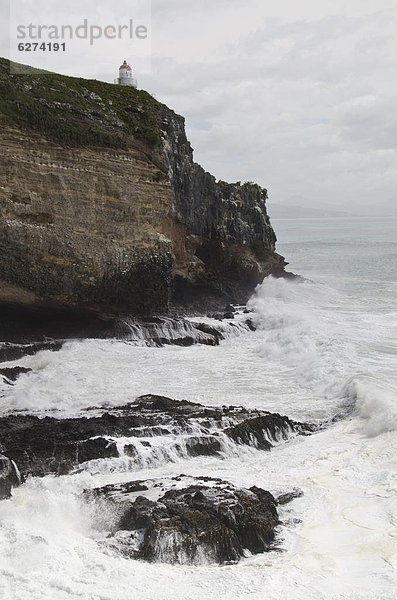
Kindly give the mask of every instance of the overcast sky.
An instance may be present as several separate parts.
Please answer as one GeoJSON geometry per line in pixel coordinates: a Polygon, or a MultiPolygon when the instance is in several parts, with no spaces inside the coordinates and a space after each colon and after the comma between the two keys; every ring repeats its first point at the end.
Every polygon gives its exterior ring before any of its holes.
{"type": "MultiPolygon", "coordinates": [[[[307,205],[373,213],[390,212],[397,202],[397,0],[153,0],[151,31],[151,71],[143,74],[144,62],[131,55],[131,46],[126,45],[124,55],[111,57],[116,70],[121,59],[127,58],[136,65],[139,84],[185,117],[196,160],[217,177],[232,181],[253,180],[267,187],[272,202],[307,205]]],[[[111,82],[117,73],[108,72],[110,63],[103,60],[94,76],[111,82]]],[[[89,60],[76,62],[76,74],[92,77],[92,54],[89,60]]],[[[96,2],[114,13],[124,2],[96,2]]],[[[45,0],[25,0],[33,5],[46,5],[45,0]]]]}

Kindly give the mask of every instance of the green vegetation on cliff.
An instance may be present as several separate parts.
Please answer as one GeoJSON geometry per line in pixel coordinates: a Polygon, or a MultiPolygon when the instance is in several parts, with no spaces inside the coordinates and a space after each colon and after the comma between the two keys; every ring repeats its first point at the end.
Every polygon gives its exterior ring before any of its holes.
{"type": "Polygon", "coordinates": [[[65,76],[29,68],[30,74],[26,75],[26,67],[23,68],[23,75],[17,74],[17,65],[13,65],[12,73],[10,73],[10,61],[0,57],[0,112],[5,120],[16,125],[35,129],[46,137],[67,146],[97,146],[124,149],[133,144],[141,143],[155,150],[160,145],[160,135],[161,105],[147,92],[97,81],[65,76]]]}

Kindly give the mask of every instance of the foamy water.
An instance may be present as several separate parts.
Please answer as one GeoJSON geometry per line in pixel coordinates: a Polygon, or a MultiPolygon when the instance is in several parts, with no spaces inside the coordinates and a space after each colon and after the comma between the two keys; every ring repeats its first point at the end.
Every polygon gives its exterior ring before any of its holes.
{"type": "Polygon", "coordinates": [[[76,341],[67,343],[60,352],[43,352],[17,362],[34,370],[19,378],[15,386],[0,387],[0,406],[3,413],[16,410],[61,416],[76,415],[89,406],[118,406],[144,393],[158,393],[213,405],[236,404],[276,411],[299,420],[329,421],[329,427],[313,436],[296,438],[276,446],[270,454],[249,448],[225,449],[221,458],[189,458],[168,451],[134,466],[126,460],[98,461],[73,475],[32,480],[14,491],[14,498],[0,503],[0,598],[24,600],[73,598],[123,600],[228,598],[359,600],[395,599],[397,592],[397,477],[397,383],[395,366],[397,330],[396,285],[392,268],[396,255],[397,221],[356,223],[333,221],[282,223],[275,224],[281,239],[280,249],[290,258],[293,268],[311,279],[304,283],[267,279],[250,301],[257,330],[224,340],[217,348],[207,346],[150,348],[119,341],[76,341]],[[219,476],[239,486],[259,485],[277,495],[300,487],[305,495],[280,510],[284,524],[279,528],[280,551],[243,559],[238,565],[182,567],[127,560],[102,543],[102,535],[79,495],[83,489],[120,481],[182,474],[219,476]],[[341,419],[330,423],[337,414],[341,419]]]}

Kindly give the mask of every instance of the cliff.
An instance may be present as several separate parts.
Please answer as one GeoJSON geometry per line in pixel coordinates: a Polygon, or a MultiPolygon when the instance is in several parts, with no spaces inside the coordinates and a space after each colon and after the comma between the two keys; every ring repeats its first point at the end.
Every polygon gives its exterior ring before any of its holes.
{"type": "Polygon", "coordinates": [[[0,302],[29,306],[83,307],[106,311],[150,314],[169,311],[170,307],[200,309],[231,301],[244,303],[258,283],[268,274],[282,274],[285,262],[275,251],[276,238],[266,211],[267,191],[254,184],[230,184],[218,181],[193,161],[193,151],[185,135],[184,119],[143,91],[49,73],[39,74],[33,70],[29,76],[10,75],[8,61],[0,59],[0,302]]]}

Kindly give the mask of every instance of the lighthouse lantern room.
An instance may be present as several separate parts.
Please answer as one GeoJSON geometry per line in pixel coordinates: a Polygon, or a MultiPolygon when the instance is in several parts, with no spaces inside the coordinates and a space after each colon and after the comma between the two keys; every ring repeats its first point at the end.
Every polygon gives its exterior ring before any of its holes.
{"type": "Polygon", "coordinates": [[[115,81],[118,85],[127,86],[137,87],[137,82],[133,75],[132,69],[125,59],[123,63],[119,68],[119,76],[115,81]]]}

